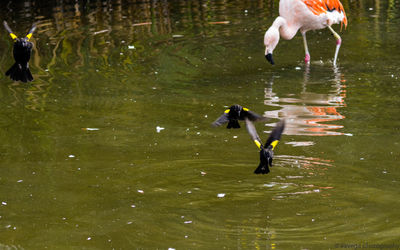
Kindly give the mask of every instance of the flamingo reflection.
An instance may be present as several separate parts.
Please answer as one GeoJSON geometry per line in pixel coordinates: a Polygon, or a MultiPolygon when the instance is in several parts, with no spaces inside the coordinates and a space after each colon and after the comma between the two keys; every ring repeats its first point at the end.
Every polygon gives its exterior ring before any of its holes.
{"type": "Polygon", "coordinates": [[[298,135],[326,136],[331,135],[349,135],[338,131],[343,128],[343,125],[333,124],[330,122],[342,120],[346,117],[339,113],[339,109],[346,107],[345,99],[346,97],[346,88],[345,81],[338,68],[334,68],[334,76],[332,80],[331,90],[327,93],[316,93],[312,92],[307,89],[307,84],[309,80],[309,71],[307,67],[304,75],[304,79],[301,93],[299,94],[299,98],[290,97],[279,97],[273,91],[273,84],[274,78],[272,78],[265,90],[265,99],[264,104],[271,106],[279,107],[282,109],[269,111],[265,112],[265,116],[274,118],[285,117],[287,121],[286,134],[298,135]]]}

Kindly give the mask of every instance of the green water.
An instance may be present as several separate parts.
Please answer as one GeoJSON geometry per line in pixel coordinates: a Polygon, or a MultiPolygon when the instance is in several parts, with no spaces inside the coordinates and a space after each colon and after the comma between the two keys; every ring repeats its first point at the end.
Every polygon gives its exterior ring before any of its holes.
{"type": "Polygon", "coordinates": [[[0,33],[0,249],[327,249],[344,248],[342,244],[377,245],[398,249],[400,245],[399,199],[400,117],[400,1],[343,1],[350,25],[340,33],[343,40],[337,68],[331,67],[336,42],[327,29],[308,33],[311,61],[310,67],[305,67],[302,39],[299,34],[291,41],[281,40],[274,54],[276,65],[270,66],[264,58],[263,35],[278,13],[278,1],[123,1],[47,3],[33,1],[1,3],[1,15],[19,35],[27,31],[34,20],[39,24],[33,39],[35,46],[30,64],[35,81],[28,84],[10,81],[4,74],[13,62],[11,54],[12,42],[3,28],[0,33]],[[258,151],[244,129],[211,128],[210,124],[229,106],[238,103],[272,119],[268,122],[255,124],[264,141],[274,123],[285,117],[287,126],[275,153],[274,166],[266,176],[252,174],[259,161],[258,151]]]}

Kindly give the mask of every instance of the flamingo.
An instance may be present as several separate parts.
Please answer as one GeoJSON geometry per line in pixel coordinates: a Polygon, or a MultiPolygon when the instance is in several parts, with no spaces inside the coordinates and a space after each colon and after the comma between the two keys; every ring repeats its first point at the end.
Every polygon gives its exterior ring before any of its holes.
{"type": "Polygon", "coordinates": [[[343,6],[339,0],[280,0],[279,7],[279,16],[274,21],[270,28],[266,32],[264,37],[265,53],[266,59],[272,64],[274,64],[272,54],[279,41],[280,36],[286,40],[291,40],[299,29],[303,38],[305,53],[305,63],[310,64],[310,55],[307,44],[306,35],[306,31],[328,28],[336,39],[336,48],[333,63],[333,65],[336,65],[337,57],[342,41],[341,37],[333,29],[330,25],[341,23],[341,27],[343,27],[343,23],[347,28],[347,18],[343,6]]]}

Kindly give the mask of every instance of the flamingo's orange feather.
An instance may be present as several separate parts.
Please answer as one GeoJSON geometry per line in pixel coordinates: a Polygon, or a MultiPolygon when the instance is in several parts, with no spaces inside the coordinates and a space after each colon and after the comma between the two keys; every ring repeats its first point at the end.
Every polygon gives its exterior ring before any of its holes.
{"type": "Polygon", "coordinates": [[[307,6],[313,13],[313,14],[318,15],[325,13],[330,10],[335,10],[339,12],[339,13],[343,12],[344,16],[342,20],[342,24],[343,22],[347,28],[347,19],[343,6],[339,0],[303,0],[303,1],[307,6]]]}

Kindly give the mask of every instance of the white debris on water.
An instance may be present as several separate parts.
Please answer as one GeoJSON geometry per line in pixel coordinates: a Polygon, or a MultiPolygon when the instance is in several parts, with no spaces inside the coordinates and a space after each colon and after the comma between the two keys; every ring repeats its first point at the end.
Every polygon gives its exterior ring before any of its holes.
{"type": "Polygon", "coordinates": [[[157,133],[159,133],[166,128],[158,126],[156,128],[157,133]]]}
{"type": "Polygon", "coordinates": [[[104,30],[102,30],[94,32],[93,35],[95,35],[107,32],[109,31],[106,29],[104,30]]]}
{"type": "Polygon", "coordinates": [[[221,193],[217,194],[218,199],[219,198],[221,198],[225,197],[226,194],[224,193],[221,193]]]}
{"type": "Polygon", "coordinates": [[[284,144],[288,144],[294,146],[292,147],[305,146],[311,146],[315,144],[314,142],[310,141],[304,141],[302,142],[287,142],[284,144]]]}
{"type": "Polygon", "coordinates": [[[100,129],[98,128],[83,128],[83,130],[90,131],[97,131],[100,129]]]}
{"type": "Polygon", "coordinates": [[[271,183],[269,184],[265,184],[262,186],[268,187],[272,187],[276,185],[275,183],[271,183]]]}

